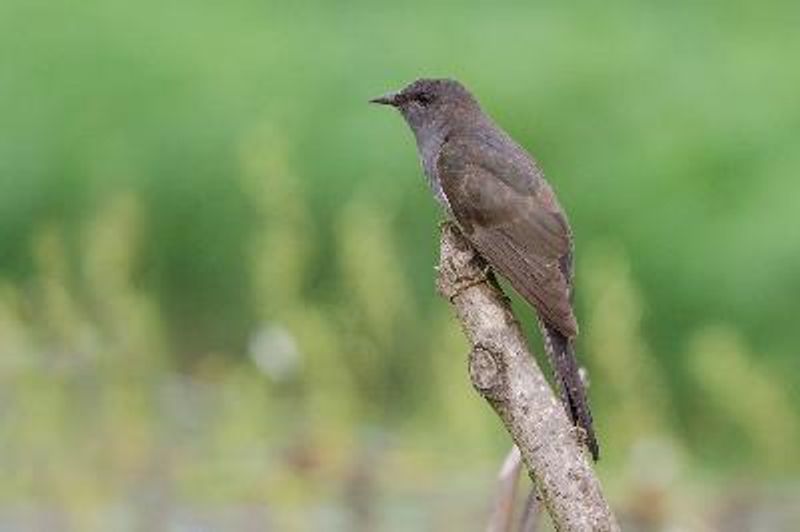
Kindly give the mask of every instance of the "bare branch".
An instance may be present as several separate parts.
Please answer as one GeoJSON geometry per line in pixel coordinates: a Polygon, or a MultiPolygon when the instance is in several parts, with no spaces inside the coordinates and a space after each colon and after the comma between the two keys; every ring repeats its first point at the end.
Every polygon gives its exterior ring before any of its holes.
{"type": "Polygon", "coordinates": [[[511,532],[518,482],[522,464],[521,456],[517,447],[514,445],[506,457],[499,473],[494,503],[491,516],[487,528],[487,532],[511,532]]]}
{"type": "Polygon", "coordinates": [[[525,337],[510,308],[508,301],[492,278],[485,263],[454,224],[443,224],[437,288],[452,304],[472,346],[469,358],[469,372],[474,387],[491,405],[506,427],[519,450],[530,475],[539,492],[557,530],[566,531],[617,531],[619,527],[604,497],[587,455],[579,441],[577,433],[528,349],[525,337]]]}
{"type": "Polygon", "coordinates": [[[537,489],[533,485],[527,497],[520,521],[519,532],[535,532],[538,528],[541,514],[540,511],[540,502],[538,498],[537,489]]]}

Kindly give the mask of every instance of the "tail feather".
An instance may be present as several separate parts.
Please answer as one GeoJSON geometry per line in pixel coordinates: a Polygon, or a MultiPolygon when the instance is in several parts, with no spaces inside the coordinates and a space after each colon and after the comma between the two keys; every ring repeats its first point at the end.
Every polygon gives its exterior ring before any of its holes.
{"type": "Polygon", "coordinates": [[[593,423],[585,388],[580,376],[578,364],[571,341],[556,329],[540,321],[545,347],[560,390],[561,398],[574,424],[582,428],[586,434],[586,443],[595,462],[599,457],[599,447],[593,427],[593,423]]]}

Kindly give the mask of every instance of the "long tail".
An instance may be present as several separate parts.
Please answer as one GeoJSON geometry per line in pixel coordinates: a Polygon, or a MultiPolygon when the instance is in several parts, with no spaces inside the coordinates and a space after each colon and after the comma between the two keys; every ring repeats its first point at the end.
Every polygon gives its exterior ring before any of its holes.
{"type": "Polygon", "coordinates": [[[599,447],[593,427],[593,423],[585,388],[580,376],[578,364],[571,341],[557,330],[540,320],[540,325],[544,341],[544,345],[559,386],[562,400],[574,424],[582,428],[586,434],[586,443],[594,460],[597,461],[599,457],[599,447]]]}

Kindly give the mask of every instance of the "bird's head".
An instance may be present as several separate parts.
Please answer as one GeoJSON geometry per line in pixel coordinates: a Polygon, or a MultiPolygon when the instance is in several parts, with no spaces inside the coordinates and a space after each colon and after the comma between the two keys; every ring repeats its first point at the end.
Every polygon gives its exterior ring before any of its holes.
{"type": "Polygon", "coordinates": [[[478,109],[477,101],[462,84],[455,80],[449,79],[418,79],[399,91],[389,93],[369,101],[373,103],[393,106],[399,110],[415,133],[432,126],[438,125],[467,116],[474,110],[478,109]]]}

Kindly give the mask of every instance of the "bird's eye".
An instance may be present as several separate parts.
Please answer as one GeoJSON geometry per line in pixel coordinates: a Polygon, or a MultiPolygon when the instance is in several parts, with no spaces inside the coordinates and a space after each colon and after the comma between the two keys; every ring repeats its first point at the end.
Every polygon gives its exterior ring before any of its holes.
{"type": "Polygon", "coordinates": [[[418,94],[416,99],[422,106],[426,106],[430,104],[432,102],[433,98],[431,94],[423,92],[423,93],[418,94]]]}

